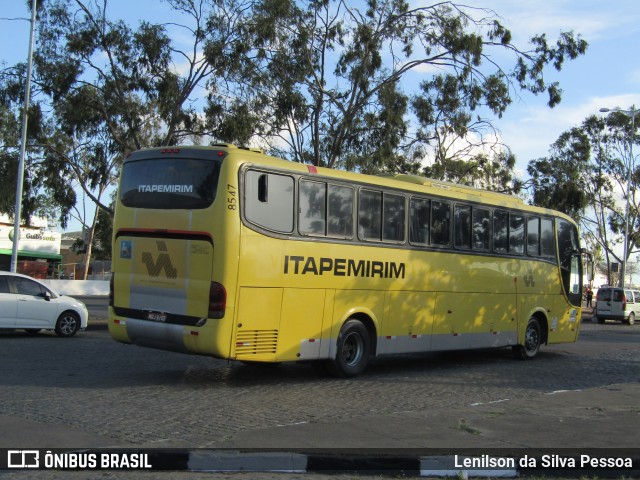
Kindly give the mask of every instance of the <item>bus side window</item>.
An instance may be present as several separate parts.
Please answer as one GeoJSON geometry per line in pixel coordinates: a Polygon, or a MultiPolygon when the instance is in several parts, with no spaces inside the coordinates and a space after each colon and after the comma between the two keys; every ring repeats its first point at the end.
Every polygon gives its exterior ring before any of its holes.
{"type": "Polygon", "coordinates": [[[322,182],[308,181],[301,180],[299,186],[299,229],[301,234],[321,235],[325,235],[326,211],[326,184],[322,182]]]}
{"type": "Polygon", "coordinates": [[[456,205],[454,208],[454,246],[457,248],[463,248],[467,249],[471,248],[471,206],[456,205]]]}
{"type": "Polygon", "coordinates": [[[494,252],[507,254],[508,250],[508,243],[509,239],[508,235],[509,219],[509,212],[496,210],[493,216],[494,252]]]}
{"type": "Polygon", "coordinates": [[[509,239],[509,253],[518,255],[522,255],[524,252],[525,237],[524,216],[512,213],[510,216],[509,239]]]}
{"type": "Polygon", "coordinates": [[[384,227],[382,240],[389,241],[403,242],[405,234],[405,199],[403,196],[390,194],[384,194],[383,201],[383,223],[384,227]]]}
{"type": "Polygon", "coordinates": [[[438,246],[448,246],[450,243],[450,204],[446,202],[437,201],[433,200],[431,207],[431,244],[438,246]]]}
{"type": "Polygon", "coordinates": [[[473,208],[472,213],[472,248],[476,250],[483,250],[488,251],[490,248],[490,238],[491,234],[490,221],[490,214],[489,210],[476,208],[473,208]]]}
{"type": "Polygon", "coordinates": [[[553,225],[553,219],[543,218],[541,220],[541,255],[545,257],[555,257],[555,241],[553,225]]]}
{"type": "Polygon", "coordinates": [[[245,173],[244,213],[247,220],[256,225],[280,233],[293,233],[294,201],[294,180],[291,176],[250,170],[245,173]]]}
{"type": "Polygon", "coordinates": [[[530,256],[540,256],[540,236],[539,232],[540,224],[540,219],[537,217],[529,217],[527,223],[527,254],[530,256]]]}
{"type": "Polygon", "coordinates": [[[353,210],[354,192],[353,188],[335,185],[328,185],[328,235],[349,238],[353,237],[353,210]]]}
{"type": "Polygon", "coordinates": [[[430,202],[428,199],[418,198],[411,198],[410,203],[410,242],[416,244],[427,245],[429,242],[430,210],[430,202]]]}
{"type": "Polygon", "coordinates": [[[381,230],[382,192],[378,191],[363,190],[360,191],[359,198],[358,221],[358,238],[368,240],[381,240],[381,230]]]}

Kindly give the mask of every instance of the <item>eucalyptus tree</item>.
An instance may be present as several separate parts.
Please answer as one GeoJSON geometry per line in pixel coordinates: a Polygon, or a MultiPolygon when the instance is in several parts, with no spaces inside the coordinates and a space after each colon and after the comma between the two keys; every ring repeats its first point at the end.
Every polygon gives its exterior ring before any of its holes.
{"type": "MultiPolygon", "coordinates": [[[[142,21],[135,25],[111,17],[109,0],[48,0],[39,2],[29,154],[32,188],[25,189],[25,206],[35,205],[37,196],[51,190],[63,203],[61,222],[66,222],[74,199],[70,182],[76,182],[102,211],[112,212],[100,193],[117,178],[120,158],[128,151],[143,147],[209,141],[229,141],[244,145],[262,143],[273,152],[297,162],[369,172],[420,171],[423,158],[433,158],[430,172],[455,181],[483,183],[489,175],[488,185],[505,186],[514,161],[510,154],[490,155],[473,152],[471,165],[460,165],[460,157],[449,150],[452,137],[484,143],[483,135],[492,131],[491,121],[480,113],[501,116],[518,92],[546,93],[551,108],[561,100],[559,84],[546,82],[544,72],[549,68],[561,69],[565,61],[583,54],[588,44],[577,34],[563,32],[554,44],[543,33],[534,37],[526,48],[513,45],[511,33],[492,10],[442,2],[416,7],[402,0],[352,2],[321,0],[165,0],[171,11],[164,24],[142,21]],[[512,65],[501,65],[496,58],[503,53],[511,54],[512,65]]],[[[15,65],[0,72],[1,113],[17,119],[25,65],[15,65]]],[[[12,185],[10,153],[0,165],[8,174],[0,178],[0,186],[12,185]]],[[[6,210],[9,204],[0,198],[0,206],[6,210]]]]}
{"type": "Polygon", "coordinates": [[[613,114],[604,118],[596,116],[587,117],[581,125],[561,134],[559,138],[551,147],[549,156],[529,161],[528,172],[531,177],[531,188],[534,204],[559,210],[569,214],[580,223],[583,236],[588,242],[593,252],[600,252],[598,256],[611,285],[611,262],[621,263],[620,246],[624,238],[626,202],[629,198],[629,245],[627,261],[631,254],[638,253],[640,245],[640,198],[636,193],[640,180],[640,166],[634,165],[630,183],[628,182],[629,164],[629,141],[636,143],[638,136],[632,131],[630,118],[622,114],[613,114]]]}
{"type": "MultiPolygon", "coordinates": [[[[432,157],[437,164],[444,164],[451,159],[444,147],[452,137],[469,138],[472,132],[482,136],[492,131],[491,121],[479,114],[502,115],[518,92],[547,93],[550,108],[561,100],[561,90],[556,82],[547,83],[544,73],[548,66],[560,70],[566,61],[586,52],[587,44],[579,35],[564,31],[554,45],[544,34],[535,36],[527,48],[514,46],[511,33],[491,10],[444,2],[418,7],[401,0],[352,2],[320,0],[297,2],[290,0],[261,0],[234,4],[233,12],[242,12],[243,18],[232,17],[247,38],[245,63],[232,97],[210,96],[208,118],[218,119],[222,112],[232,111],[241,124],[250,126],[272,150],[293,160],[321,166],[346,168],[364,171],[390,171],[408,168],[434,150],[432,157]],[[511,55],[512,66],[498,64],[497,56],[503,53],[511,55]]],[[[450,169],[441,165],[434,170],[445,176],[450,169]]],[[[510,155],[499,156],[508,170],[510,155]]],[[[227,138],[233,141],[234,131],[227,138]]]]}

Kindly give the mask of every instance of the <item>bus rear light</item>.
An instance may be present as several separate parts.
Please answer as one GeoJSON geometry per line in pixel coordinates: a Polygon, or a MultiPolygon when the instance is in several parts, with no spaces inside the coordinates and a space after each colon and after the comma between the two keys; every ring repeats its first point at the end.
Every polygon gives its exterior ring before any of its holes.
{"type": "Polygon", "coordinates": [[[219,319],[224,317],[226,306],[226,291],[223,285],[217,282],[211,282],[210,288],[209,301],[209,310],[208,317],[210,318],[219,319]]]}

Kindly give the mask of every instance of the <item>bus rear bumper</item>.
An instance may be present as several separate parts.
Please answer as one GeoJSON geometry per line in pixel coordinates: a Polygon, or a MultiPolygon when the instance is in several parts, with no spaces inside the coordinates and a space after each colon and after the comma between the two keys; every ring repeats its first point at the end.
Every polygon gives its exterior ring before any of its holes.
{"type": "Polygon", "coordinates": [[[184,336],[184,328],[182,325],[166,324],[144,320],[129,318],[112,318],[109,321],[108,326],[110,335],[116,340],[125,343],[133,344],[146,347],[184,353],[190,353],[185,345],[184,336]]]}

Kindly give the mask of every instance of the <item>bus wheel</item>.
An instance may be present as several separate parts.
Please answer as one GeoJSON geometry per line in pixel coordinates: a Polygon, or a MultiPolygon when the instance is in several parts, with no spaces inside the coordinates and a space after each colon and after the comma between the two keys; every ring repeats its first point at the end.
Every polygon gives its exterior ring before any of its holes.
{"type": "Polygon", "coordinates": [[[371,345],[369,333],[363,323],[355,319],[349,319],[342,327],[338,336],[337,343],[337,352],[335,360],[329,363],[327,366],[330,372],[334,375],[342,378],[356,376],[363,372],[367,365],[370,353],[371,345]]]}
{"type": "Polygon", "coordinates": [[[524,360],[534,358],[539,352],[541,344],[541,329],[540,324],[537,318],[531,317],[529,321],[525,332],[524,345],[518,345],[514,347],[514,352],[518,358],[524,360]]]}
{"type": "Polygon", "coordinates": [[[633,312],[630,312],[626,323],[628,324],[626,325],[634,325],[635,321],[635,316],[633,312]]]}

